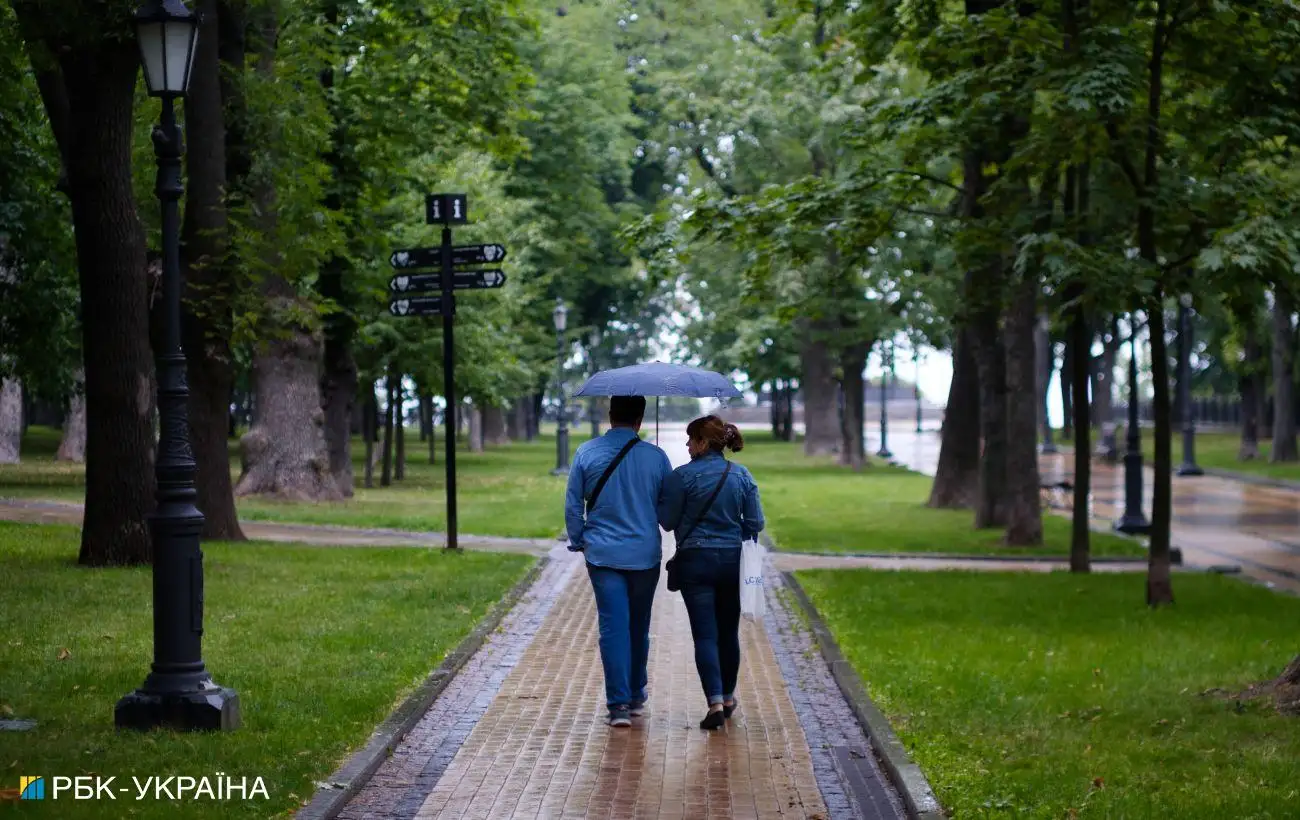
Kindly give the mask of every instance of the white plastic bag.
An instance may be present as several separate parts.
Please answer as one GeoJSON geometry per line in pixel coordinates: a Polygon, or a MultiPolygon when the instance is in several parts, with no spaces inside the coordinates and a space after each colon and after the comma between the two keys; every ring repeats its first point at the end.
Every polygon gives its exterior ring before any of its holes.
{"type": "Polygon", "coordinates": [[[763,572],[765,550],[757,540],[743,542],[740,569],[740,600],[742,616],[755,621],[763,617],[765,610],[765,590],[763,572]]]}

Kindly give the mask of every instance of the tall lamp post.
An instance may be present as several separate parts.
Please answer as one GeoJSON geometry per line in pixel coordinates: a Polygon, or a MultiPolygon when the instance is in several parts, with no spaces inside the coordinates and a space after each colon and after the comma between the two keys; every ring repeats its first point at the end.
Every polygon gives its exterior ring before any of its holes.
{"type": "Polygon", "coordinates": [[[238,693],[214,683],[202,660],[203,572],[200,539],[204,518],[196,506],[196,465],[189,440],[187,371],[180,335],[179,199],[183,192],[181,180],[182,133],[175,120],[174,102],[186,93],[200,21],[180,0],[151,0],[135,14],[135,26],[149,94],[161,98],[161,123],[152,131],[158,168],[156,190],[161,206],[164,326],[161,347],[156,351],[157,395],[160,434],[156,454],[157,510],[150,518],[153,552],[154,661],[141,687],[121,699],[114,710],[117,727],[145,730],[161,726],[180,730],[230,730],[240,726],[238,693]]]}
{"type": "MultiPolygon", "coordinates": [[[[1044,454],[1055,454],[1060,452],[1054,441],[1047,399],[1050,385],[1050,378],[1053,371],[1053,347],[1050,336],[1050,321],[1046,315],[1040,315],[1035,336],[1035,345],[1038,362],[1038,373],[1041,383],[1039,391],[1043,439],[1039,451],[1044,454]]],[[[1063,368],[1061,379],[1068,377],[1063,368]]]]}
{"type": "Polygon", "coordinates": [[[1125,476],[1125,509],[1120,521],[1114,526],[1118,531],[1130,534],[1144,534],[1150,531],[1150,524],[1142,511],[1143,480],[1142,469],[1143,459],[1140,447],[1140,438],[1138,404],[1139,399],[1136,336],[1135,324],[1130,313],[1130,345],[1128,418],[1126,433],[1127,449],[1124,456],[1125,476]]]}
{"type": "Polygon", "coordinates": [[[914,384],[914,391],[916,407],[916,428],[915,432],[919,434],[923,432],[922,395],[919,387],[920,367],[920,352],[918,346],[914,351],[914,369],[915,373],[914,384]]]}
{"type": "Polygon", "coordinates": [[[1193,299],[1190,293],[1183,293],[1179,299],[1179,351],[1178,374],[1179,397],[1183,426],[1183,461],[1176,473],[1180,476],[1202,476],[1204,471],[1197,465],[1195,458],[1195,419],[1192,405],[1190,383],[1190,355],[1193,343],[1193,335],[1191,311],[1193,299]]]}
{"type": "Polygon", "coordinates": [[[882,368],[880,394],[880,432],[881,444],[876,456],[883,458],[891,458],[893,454],[887,447],[887,427],[888,423],[887,412],[887,391],[891,358],[887,350],[886,343],[881,343],[881,362],[882,368]]]}
{"type": "Polygon", "coordinates": [[[552,472],[553,475],[567,475],[569,471],[569,453],[566,397],[564,389],[563,369],[564,365],[564,345],[563,338],[567,325],[567,309],[562,300],[557,297],[553,315],[554,326],[556,331],[557,355],[557,390],[559,405],[558,411],[557,456],[556,466],[552,472]]]}

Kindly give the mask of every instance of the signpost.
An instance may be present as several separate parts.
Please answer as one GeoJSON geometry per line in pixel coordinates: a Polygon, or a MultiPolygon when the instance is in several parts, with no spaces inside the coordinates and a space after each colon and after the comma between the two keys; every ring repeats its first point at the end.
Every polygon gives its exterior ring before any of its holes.
{"type": "Polygon", "coordinates": [[[443,319],[443,354],[446,442],[447,549],[458,549],[457,528],[455,455],[457,425],[454,368],[454,294],[455,290],[495,289],[504,286],[507,277],[500,269],[456,271],[457,266],[499,263],[506,257],[505,248],[498,244],[453,247],[451,225],[468,223],[467,197],[463,194],[431,194],[426,197],[426,223],[443,225],[440,246],[395,250],[390,257],[392,267],[400,271],[422,268],[436,268],[436,272],[401,273],[390,280],[390,313],[395,316],[423,316],[440,315],[443,319]],[[425,293],[438,295],[419,296],[425,293]]]}
{"type": "MultiPolygon", "coordinates": [[[[441,274],[434,273],[399,274],[390,280],[389,287],[395,293],[416,293],[441,291],[441,274]]],[[[506,280],[505,274],[500,270],[455,271],[453,281],[455,290],[478,289],[493,289],[502,287],[506,280]]]]}

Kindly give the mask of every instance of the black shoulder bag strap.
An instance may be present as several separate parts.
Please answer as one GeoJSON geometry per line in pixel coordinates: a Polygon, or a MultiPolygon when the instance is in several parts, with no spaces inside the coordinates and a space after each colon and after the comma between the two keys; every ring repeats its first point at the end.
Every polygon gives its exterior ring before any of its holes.
{"type": "Polygon", "coordinates": [[[726,481],[728,475],[732,466],[732,462],[728,461],[722,475],[715,486],[711,494],[693,522],[686,532],[681,537],[679,543],[684,544],[687,539],[707,514],[717,497],[726,481]]]}
{"type": "Polygon", "coordinates": [[[599,479],[591,495],[586,501],[586,508],[588,512],[593,508],[604,487],[614,471],[625,457],[640,441],[639,437],[635,437],[625,445],[611,461],[599,479]]]}

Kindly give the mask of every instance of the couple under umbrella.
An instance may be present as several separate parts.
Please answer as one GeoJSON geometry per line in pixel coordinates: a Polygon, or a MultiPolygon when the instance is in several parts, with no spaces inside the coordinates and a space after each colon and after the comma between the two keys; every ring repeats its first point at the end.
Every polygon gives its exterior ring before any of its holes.
{"type": "Polygon", "coordinates": [[[737,708],[736,688],[740,662],[741,560],[744,541],[756,539],[764,524],[757,486],[747,469],[726,459],[724,450],[739,451],[744,445],[739,429],[711,414],[694,420],[687,427],[690,462],[674,470],[663,450],[639,438],[648,396],[737,397],[741,393],[721,374],[688,366],[652,363],[596,373],[576,396],[610,395],[609,432],[578,447],[569,474],[564,511],[570,551],[583,552],[598,611],[599,641],[610,726],[627,727],[648,709],[648,658],[652,606],[662,570],[660,526],[675,533],[677,551],[667,565],[669,591],[680,591],[689,613],[697,667],[707,706],[701,729],[720,729],[737,708]]]}

